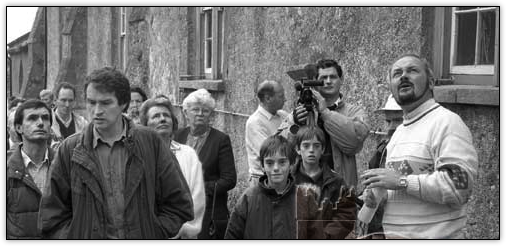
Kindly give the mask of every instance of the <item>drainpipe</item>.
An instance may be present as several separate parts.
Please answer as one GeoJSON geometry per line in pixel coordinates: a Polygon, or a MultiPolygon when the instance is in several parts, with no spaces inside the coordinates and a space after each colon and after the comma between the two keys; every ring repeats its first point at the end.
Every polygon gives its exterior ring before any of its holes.
{"type": "Polygon", "coordinates": [[[9,96],[12,96],[12,57],[11,59],[8,55],[7,58],[8,60],[9,58],[9,96]]]}
{"type": "Polygon", "coordinates": [[[48,71],[47,67],[48,61],[48,35],[47,31],[48,31],[47,12],[47,7],[43,7],[44,13],[44,31],[45,41],[44,60],[44,66],[43,64],[44,70],[44,89],[48,88],[47,87],[48,71]]]}

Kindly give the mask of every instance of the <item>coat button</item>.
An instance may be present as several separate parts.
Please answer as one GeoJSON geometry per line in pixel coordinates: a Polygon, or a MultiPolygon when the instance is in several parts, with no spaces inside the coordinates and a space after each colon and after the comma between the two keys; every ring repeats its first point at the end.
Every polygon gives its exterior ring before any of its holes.
{"type": "Polygon", "coordinates": [[[18,169],[17,171],[16,169],[15,173],[19,173],[18,169]]]}

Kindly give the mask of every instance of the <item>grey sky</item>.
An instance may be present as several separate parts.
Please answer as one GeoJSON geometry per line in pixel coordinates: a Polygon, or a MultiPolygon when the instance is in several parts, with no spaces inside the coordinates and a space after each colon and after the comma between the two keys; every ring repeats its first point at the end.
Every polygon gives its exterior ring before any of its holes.
{"type": "Polygon", "coordinates": [[[17,38],[30,31],[32,27],[36,14],[38,7],[7,7],[7,43],[9,43],[17,38]]]}

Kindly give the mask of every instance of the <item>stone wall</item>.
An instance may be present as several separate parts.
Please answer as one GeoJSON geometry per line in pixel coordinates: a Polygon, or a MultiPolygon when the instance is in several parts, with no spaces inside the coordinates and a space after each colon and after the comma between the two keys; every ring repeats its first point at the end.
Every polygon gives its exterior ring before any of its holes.
{"type": "MultiPolygon", "coordinates": [[[[246,186],[247,164],[244,143],[244,128],[247,116],[254,112],[257,106],[254,90],[261,81],[268,79],[280,81],[285,89],[287,100],[284,110],[291,111],[297,98],[292,81],[285,73],[292,68],[324,58],[334,58],[343,66],[344,80],[341,90],[347,102],[362,106],[368,115],[371,129],[383,128],[382,118],[373,112],[384,104],[389,92],[385,87],[387,70],[390,64],[398,55],[406,53],[417,53],[431,60],[432,34],[434,14],[434,8],[340,7],[225,7],[225,41],[224,54],[226,67],[223,72],[224,91],[211,91],[217,102],[217,111],[212,125],[230,135],[238,172],[238,186],[231,192],[229,204],[231,208],[246,186]]],[[[190,32],[195,29],[188,20],[190,9],[183,7],[128,7],[128,59],[126,73],[133,84],[141,86],[151,95],[164,94],[170,96],[176,105],[181,127],[185,126],[178,105],[190,90],[179,88],[180,71],[192,70],[190,45],[193,41],[190,32]]],[[[491,107],[453,104],[444,105],[460,115],[472,131],[475,145],[478,151],[480,166],[473,196],[469,205],[469,220],[467,234],[469,238],[498,238],[499,188],[499,107],[491,107]]],[[[79,66],[83,55],[86,64],[91,67],[117,63],[117,41],[114,37],[117,10],[96,9],[89,11],[78,8],[88,18],[77,18],[80,24],[72,30],[73,40],[80,40],[85,44],[73,43],[73,52],[75,56],[74,77],[79,84],[89,69],[79,66]],[[82,36],[87,33],[92,34],[88,39],[82,36]],[[103,41],[99,35],[109,35],[103,41]],[[106,27],[110,30],[95,30],[106,27]],[[83,48],[81,52],[74,49],[83,48]],[[99,18],[113,18],[108,20],[99,18]]],[[[371,135],[366,141],[362,150],[357,156],[359,171],[364,169],[377,144],[377,138],[371,135]]],[[[60,16],[60,22],[65,24],[65,19],[60,16]]],[[[55,51],[47,51],[54,56],[55,51]]]]}
{"type": "Polygon", "coordinates": [[[474,184],[473,194],[468,204],[468,221],[467,234],[468,238],[493,238],[498,239],[500,235],[499,233],[500,211],[499,202],[500,194],[499,190],[500,178],[499,167],[500,119],[499,107],[465,105],[461,104],[442,104],[447,108],[458,114],[463,120],[469,128],[473,137],[473,144],[478,154],[478,174],[474,184]]]}

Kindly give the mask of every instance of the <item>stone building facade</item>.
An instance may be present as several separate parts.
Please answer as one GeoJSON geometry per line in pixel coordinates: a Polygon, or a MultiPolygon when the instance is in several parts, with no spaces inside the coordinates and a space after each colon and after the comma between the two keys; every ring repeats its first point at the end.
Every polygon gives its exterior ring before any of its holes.
{"type": "MultiPolygon", "coordinates": [[[[133,84],[143,88],[151,95],[164,94],[170,96],[177,107],[188,93],[198,88],[207,88],[218,102],[213,125],[231,136],[238,174],[238,184],[232,193],[229,205],[233,205],[246,185],[247,165],[244,141],[244,128],[247,118],[258,107],[254,91],[259,82],[268,79],[280,81],[285,89],[287,100],[284,109],[291,111],[297,97],[292,80],[285,74],[290,69],[325,58],[334,58],[342,65],[344,72],[344,83],[341,89],[346,101],[363,107],[368,114],[370,127],[375,130],[384,126],[381,117],[373,112],[383,105],[389,93],[385,87],[388,67],[398,55],[409,53],[420,54],[433,64],[438,84],[434,92],[437,101],[461,116],[471,130],[479,159],[479,172],[470,204],[467,234],[468,238],[499,238],[499,102],[498,9],[484,8],[477,10],[434,7],[213,7],[47,7],[47,84],[50,88],[60,81],[68,81],[82,87],[84,76],[97,67],[114,66],[124,71],[133,84]],[[453,39],[460,40],[462,36],[451,36],[454,23],[468,24],[465,14],[481,15],[474,37],[485,49],[482,54],[478,52],[478,62],[462,72],[451,57],[460,57],[461,49],[451,53],[453,39]],[[485,70],[466,74],[477,67],[485,70]],[[451,22],[458,18],[462,22],[451,22]]],[[[377,138],[372,134],[366,141],[356,160],[360,170],[364,169],[377,144],[377,138]]]]}

